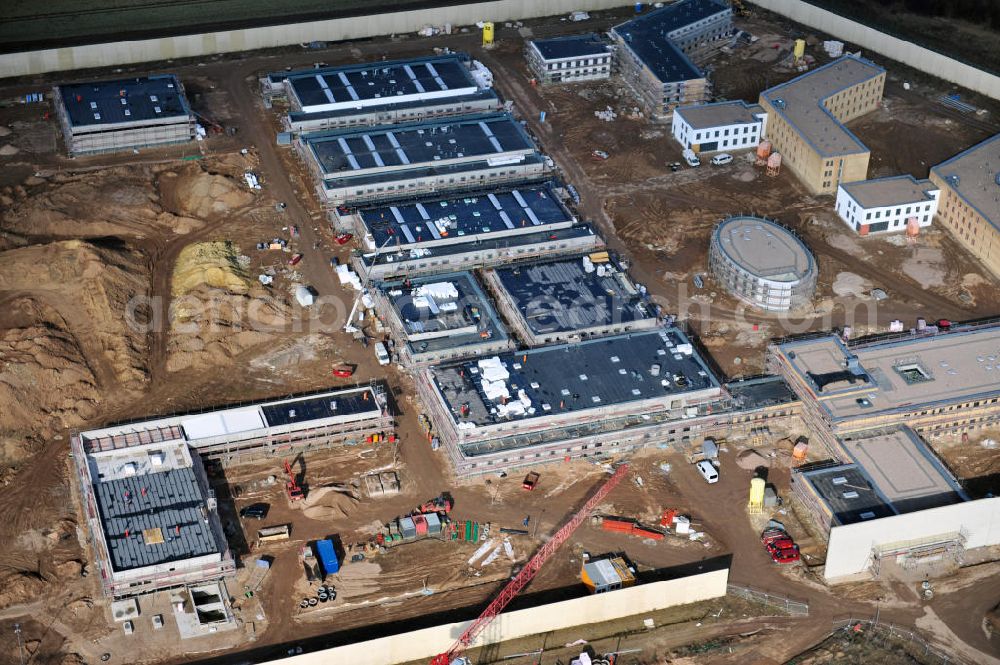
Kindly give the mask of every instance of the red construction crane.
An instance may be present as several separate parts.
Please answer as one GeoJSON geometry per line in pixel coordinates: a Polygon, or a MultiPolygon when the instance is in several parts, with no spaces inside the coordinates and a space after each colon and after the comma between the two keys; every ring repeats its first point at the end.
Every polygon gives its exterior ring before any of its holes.
{"type": "Polygon", "coordinates": [[[629,464],[622,464],[572,518],[546,543],[539,550],[517,575],[508,583],[475,621],[469,626],[448,651],[433,658],[430,665],[451,665],[457,659],[535,576],[552,555],[575,531],[586,519],[594,509],[623,478],[628,472],[629,464]]]}

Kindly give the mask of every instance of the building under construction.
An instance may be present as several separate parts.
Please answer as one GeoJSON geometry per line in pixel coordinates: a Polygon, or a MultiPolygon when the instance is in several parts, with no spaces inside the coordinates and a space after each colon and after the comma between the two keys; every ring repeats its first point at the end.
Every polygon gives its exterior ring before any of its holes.
{"type": "Polygon", "coordinates": [[[508,114],[476,114],[368,128],[349,128],[301,134],[294,144],[317,180],[320,200],[331,207],[420,196],[440,192],[457,192],[477,190],[507,183],[522,183],[540,179],[549,171],[551,161],[540,153],[525,129],[508,114]]]}
{"type": "Polygon", "coordinates": [[[432,366],[418,373],[418,391],[439,439],[451,455],[458,474],[473,474],[559,458],[619,453],[649,444],[652,426],[694,418],[712,410],[706,406],[724,396],[722,388],[684,333],[675,328],[664,328],[504,354],[484,359],[432,366]]]}
{"type": "Polygon", "coordinates": [[[492,74],[480,63],[463,54],[450,54],[402,60],[372,62],[336,67],[322,67],[269,74],[260,81],[265,100],[286,99],[290,110],[284,118],[285,129],[296,133],[347,127],[419,121],[440,116],[496,111],[503,105],[492,87],[492,74]]]}
{"type": "Polygon", "coordinates": [[[610,33],[617,46],[615,54],[616,66],[623,80],[631,89],[638,99],[644,112],[655,120],[667,120],[675,107],[687,104],[701,104],[710,101],[711,91],[708,79],[691,59],[732,34],[732,11],[728,3],[717,0],[682,0],[647,13],[613,28],[610,33]]]}
{"type": "Polygon", "coordinates": [[[471,272],[459,272],[377,283],[372,292],[376,307],[397,342],[396,347],[401,364],[405,366],[423,365],[472,356],[479,356],[499,353],[513,349],[513,343],[486,295],[471,272]]]}
{"type": "Polygon", "coordinates": [[[530,346],[645,330],[657,327],[659,322],[653,308],[620,263],[606,251],[500,266],[483,272],[484,282],[493,295],[500,311],[523,342],[530,346]]]}
{"type": "Polygon", "coordinates": [[[182,87],[175,75],[154,75],[146,77],[62,85],[54,88],[54,105],[69,156],[120,151],[152,146],[188,142],[195,138],[195,117],[188,104],[182,87]]]}
{"type": "Polygon", "coordinates": [[[193,414],[164,417],[80,432],[71,437],[71,445],[92,549],[101,572],[104,592],[110,596],[127,596],[224,577],[235,570],[202,464],[202,457],[224,465],[364,440],[368,435],[391,432],[394,423],[381,385],[320,393],[193,414]]]}
{"type": "Polygon", "coordinates": [[[409,277],[446,271],[485,268],[521,260],[577,252],[590,252],[604,246],[604,241],[589,223],[551,230],[534,230],[530,233],[509,236],[497,235],[487,236],[483,239],[431,247],[387,251],[387,249],[355,253],[352,258],[352,264],[360,276],[380,280],[396,277],[409,277]]]}
{"type": "Polygon", "coordinates": [[[215,500],[199,456],[182,440],[176,438],[118,448],[83,451],[75,437],[73,447],[89,538],[105,595],[115,597],[133,596],[166,588],[218,579],[235,574],[235,564],[224,535],[215,500]]]}

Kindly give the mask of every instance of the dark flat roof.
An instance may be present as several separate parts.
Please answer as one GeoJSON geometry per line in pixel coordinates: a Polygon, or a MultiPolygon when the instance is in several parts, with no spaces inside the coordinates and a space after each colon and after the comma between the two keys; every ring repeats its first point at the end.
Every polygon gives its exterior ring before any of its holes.
{"type": "Polygon", "coordinates": [[[431,106],[450,105],[456,105],[487,100],[495,102],[495,106],[500,107],[499,97],[492,88],[478,90],[468,94],[426,100],[420,99],[397,103],[389,99],[383,104],[373,104],[360,108],[353,106],[332,110],[314,112],[292,111],[288,113],[288,118],[292,122],[354,116],[361,114],[375,114],[389,110],[404,110],[431,106]]]}
{"type": "Polygon", "coordinates": [[[382,206],[363,208],[358,213],[373,239],[377,248],[391,238],[390,246],[402,246],[427,241],[541,227],[551,224],[572,222],[573,217],[555,196],[553,183],[541,183],[474,193],[446,199],[428,198],[382,206]]]}
{"type": "MultiPolygon", "coordinates": [[[[498,164],[492,166],[487,158],[456,163],[444,164],[431,163],[412,168],[393,170],[375,170],[358,174],[326,178],[322,181],[324,190],[337,189],[347,186],[357,186],[371,184],[394,183],[404,180],[439,175],[460,175],[464,173],[477,173],[488,169],[497,168],[498,164]]],[[[544,163],[543,158],[538,152],[523,155],[520,160],[509,162],[510,167],[544,163]]],[[[399,196],[404,193],[398,189],[394,196],[399,196]]],[[[394,198],[390,194],[386,194],[385,198],[394,198]]],[[[473,182],[470,176],[469,183],[473,182]]]]}
{"type": "Polygon", "coordinates": [[[204,519],[202,509],[205,504],[205,497],[199,485],[193,468],[185,467],[95,483],[95,496],[103,526],[113,569],[118,572],[222,552],[208,523],[204,519]],[[157,544],[146,544],[143,531],[158,528],[164,542],[157,544]]]}
{"type": "Polygon", "coordinates": [[[410,278],[408,287],[402,279],[383,283],[378,286],[391,302],[408,334],[417,338],[408,341],[411,349],[417,353],[461,347],[491,341],[502,341],[508,337],[490,301],[470,271],[410,278]],[[455,298],[434,298],[433,308],[426,301],[421,305],[421,298],[427,298],[423,293],[427,285],[447,283],[453,286],[457,294],[455,298]]]}
{"type": "Polygon", "coordinates": [[[456,54],[438,56],[379,62],[371,62],[354,65],[302,70],[285,73],[279,72],[271,75],[272,79],[287,79],[303,107],[352,102],[375,99],[420,95],[477,87],[466,64],[468,56],[456,54]]]}
{"type": "Polygon", "coordinates": [[[264,404],[260,407],[269,426],[273,427],[300,423],[315,420],[361,414],[371,411],[378,411],[379,407],[371,394],[366,390],[353,393],[302,398],[275,403],[264,404]],[[363,399],[366,394],[369,399],[363,399]]]}
{"type": "Polygon", "coordinates": [[[105,125],[190,115],[190,111],[175,75],[166,74],[144,77],[63,85],[59,86],[65,109],[72,126],[105,125]]]}
{"type": "Polygon", "coordinates": [[[676,30],[724,11],[730,11],[729,6],[714,0],[684,0],[649,12],[617,26],[612,30],[621,36],[636,55],[662,82],[671,82],[702,78],[702,73],[681,50],[672,43],[668,35],[676,30]]]}
{"type": "Polygon", "coordinates": [[[478,114],[372,128],[330,130],[303,134],[301,140],[307,145],[325,174],[348,174],[391,167],[428,165],[440,160],[497,156],[510,152],[534,150],[534,144],[520,125],[508,113],[478,114]]]}
{"type": "MultiPolygon", "coordinates": [[[[676,351],[678,345],[689,343],[685,335],[677,328],[662,328],[642,332],[496,355],[510,376],[506,381],[512,401],[516,401],[522,389],[534,410],[513,419],[526,419],[571,412],[580,412],[621,404],[660,398],[720,386],[696,351],[683,355],[676,351]],[[658,374],[654,376],[653,365],[658,365],[658,374]],[[680,386],[674,377],[682,377],[680,386]]],[[[434,378],[457,422],[487,425],[507,420],[497,413],[497,402],[487,396],[484,380],[476,361],[432,367],[434,378]],[[467,403],[469,409],[468,416],[460,416],[460,408],[467,403]]]]}
{"type": "Polygon", "coordinates": [[[560,259],[496,268],[496,275],[530,330],[535,334],[567,332],[620,323],[626,324],[654,317],[625,271],[613,259],[588,273],[584,270],[584,256],[575,256],[560,259]]]}
{"type": "MultiPolygon", "coordinates": [[[[571,239],[597,235],[590,224],[579,224],[571,227],[520,235],[490,238],[473,242],[444,245],[419,250],[404,250],[397,252],[382,251],[378,254],[376,264],[380,265],[406,261],[424,257],[447,256],[503,247],[516,247],[537,244],[553,240],[571,239]]],[[[372,266],[375,252],[364,254],[363,261],[372,266]]]]}
{"type": "Polygon", "coordinates": [[[756,409],[799,401],[797,397],[782,377],[778,376],[765,376],[739,381],[731,381],[724,386],[733,398],[738,409],[756,409]]]}
{"type": "Polygon", "coordinates": [[[822,499],[834,516],[835,524],[844,525],[896,515],[896,512],[891,505],[880,493],[862,470],[854,464],[847,464],[801,473],[822,499]]]}
{"type": "Polygon", "coordinates": [[[545,60],[550,60],[608,54],[609,50],[607,44],[603,43],[596,34],[575,35],[535,40],[531,42],[545,60]]]}

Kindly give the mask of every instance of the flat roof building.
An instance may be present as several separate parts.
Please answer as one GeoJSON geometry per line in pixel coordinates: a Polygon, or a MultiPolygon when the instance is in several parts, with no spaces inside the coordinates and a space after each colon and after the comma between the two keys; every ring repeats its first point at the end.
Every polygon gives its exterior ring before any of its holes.
{"type": "Polygon", "coordinates": [[[495,110],[502,105],[492,86],[492,74],[480,63],[463,54],[452,53],[443,55],[272,73],[261,81],[265,98],[286,97],[290,108],[285,124],[287,130],[302,132],[358,125],[371,125],[413,121],[431,118],[436,116],[495,110]]]}
{"type": "Polygon", "coordinates": [[[709,45],[732,34],[732,11],[727,3],[716,0],[682,0],[647,13],[614,27],[610,33],[617,45],[616,61],[623,80],[639,99],[644,111],[654,119],[665,119],[677,105],[706,102],[710,97],[710,87],[706,78],[688,56],[703,50],[709,45]]]}
{"type": "Polygon", "coordinates": [[[471,272],[458,272],[378,283],[374,292],[378,310],[382,312],[395,339],[399,340],[401,362],[408,366],[429,364],[465,357],[499,353],[512,349],[513,344],[486,295],[471,272]]]}
{"type": "Polygon", "coordinates": [[[112,597],[126,597],[163,589],[235,575],[235,564],[224,535],[216,504],[200,459],[183,440],[165,440],[126,448],[82,453],[77,461],[86,520],[101,576],[103,592],[112,597]]]}
{"type": "Polygon", "coordinates": [[[840,183],[864,180],[867,176],[870,150],[843,124],[880,107],[885,80],[885,69],[857,56],[848,55],[761,93],[759,102],[768,116],[767,138],[782,158],[782,164],[792,170],[813,194],[834,194],[840,183]]]}
{"type": "Polygon", "coordinates": [[[530,346],[653,328],[660,325],[651,306],[618,261],[605,251],[593,254],[502,266],[483,272],[483,280],[493,295],[501,312],[525,344],[530,346]]]}
{"type": "Polygon", "coordinates": [[[759,105],[751,105],[741,101],[730,101],[679,107],[674,110],[671,131],[673,136],[684,148],[688,148],[696,152],[711,152],[723,150],[755,149],[766,130],[767,115],[759,105]]]}
{"type": "Polygon", "coordinates": [[[715,229],[710,239],[710,267],[713,276],[725,286],[728,291],[744,302],[767,311],[786,311],[808,304],[814,293],[818,270],[813,255],[799,238],[787,229],[770,220],[749,216],[734,216],[722,221],[715,229]]]}
{"type": "Polygon", "coordinates": [[[526,181],[541,177],[547,168],[546,162],[522,126],[508,114],[476,114],[414,123],[369,128],[343,129],[302,134],[296,143],[306,162],[318,180],[321,200],[329,204],[340,205],[423,195],[430,192],[465,191],[508,181],[526,181]]]}
{"type": "Polygon", "coordinates": [[[604,245],[603,241],[590,224],[577,225],[508,236],[494,234],[453,244],[446,244],[432,247],[402,248],[398,249],[387,247],[381,251],[359,252],[353,255],[352,264],[360,275],[374,279],[385,279],[397,276],[410,276],[439,272],[443,270],[461,270],[489,267],[519,260],[577,252],[591,251],[604,245]]]}
{"type": "Polygon", "coordinates": [[[1000,278],[1000,134],[987,140],[930,169],[930,179],[942,192],[938,210],[938,219],[951,232],[952,236],[980,261],[995,276],[1000,278]]]}
{"type": "Polygon", "coordinates": [[[525,51],[528,65],[538,81],[545,83],[566,83],[606,79],[610,77],[612,56],[610,48],[596,34],[574,35],[529,41],[525,51]]]}
{"type": "Polygon", "coordinates": [[[363,246],[370,251],[385,246],[390,251],[444,246],[567,228],[577,221],[559,199],[554,182],[544,182],[468,193],[450,198],[432,197],[418,198],[338,212],[340,225],[349,226],[361,237],[363,246]]]}
{"type": "Polygon", "coordinates": [[[63,133],[68,153],[72,156],[128,150],[144,147],[187,142],[195,138],[195,118],[186,100],[182,86],[175,75],[153,75],[146,77],[61,85],[54,88],[55,108],[63,133]]]}
{"type": "Polygon", "coordinates": [[[864,236],[873,233],[897,232],[904,231],[911,235],[916,235],[920,228],[930,226],[937,211],[939,188],[928,180],[918,180],[910,175],[897,176],[839,184],[835,208],[839,216],[851,229],[864,236]]]}
{"type": "Polygon", "coordinates": [[[676,328],[664,328],[504,354],[476,361],[432,366],[418,376],[418,391],[442,442],[451,453],[458,473],[481,473],[500,466],[527,464],[544,454],[586,455],[592,444],[582,445],[580,438],[596,437],[592,446],[612,452],[634,446],[621,443],[624,428],[647,425],[656,418],[680,420],[698,411],[696,405],[719,397],[722,393],[719,383],[683,333],[676,328]],[[558,453],[554,446],[566,448],[558,453]]]}
{"type": "Polygon", "coordinates": [[[771,368],[783,375],[808,408],[838,436],[871,429],[907,425],[919,431],[945,431],[960,424],[964,427],[986,426],[1000,418],[1000,325],[956,326],[949,332],[938,332],[934,329],[877,340],[848,344],[835,335],[787,341],[772,346],[768,353],[771,368]]]}

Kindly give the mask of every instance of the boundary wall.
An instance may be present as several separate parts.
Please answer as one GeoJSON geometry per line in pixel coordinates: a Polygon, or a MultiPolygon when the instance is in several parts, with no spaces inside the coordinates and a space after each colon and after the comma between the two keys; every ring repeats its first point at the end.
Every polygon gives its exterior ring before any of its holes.
{"type": "MultiPolygon", "coordinates": [[[[669,580],[649,583],[598,595],[592,595],[501,614],[477,640],[471,648],[578,626],[599,623],[672,607],[726,596],[729,568],[669,580]]],[[[277,660],[268,663],[286,665],[327,665],[331,663],[349,663],[353,665],[393,665],[431,658],[447,650],[472,621],[452,623],[277,660]]]]}
{"type": "Polygon", "coordinates": [[[833,527],[830,532],[824,575],[828,583],[853,581],[860,576],[866,576],[872,563],[873,550],[890,546],[903,546],[953,537],[962,540],[965,550],[1000,544],[1000,496],[959,503],[858,523],[833,527]]]}
{"type": "Polygon", "coordinates": [[[494,0],[440,7],[216,32],[48,49],[0,55],[0,78],[34,75],[57,71],[104,67],[278,47],[318,41],[333,42],[393,34],[412,33],[427,25],[469,26],[479,21],[508,21],[554,15],[580,10],[597,10],[621,7],[632,4],[624,0],[494,0]]]}
{"type": "Polygon", "coordinates": [[[751,0],[753,4],[805,25],[829,34],[840,40],[854,44],[915,68],[928,74],[962,86],[995,99],[1000,99],[1000,77],[919,45],[899,38],[800,0],[751,0]]]}

